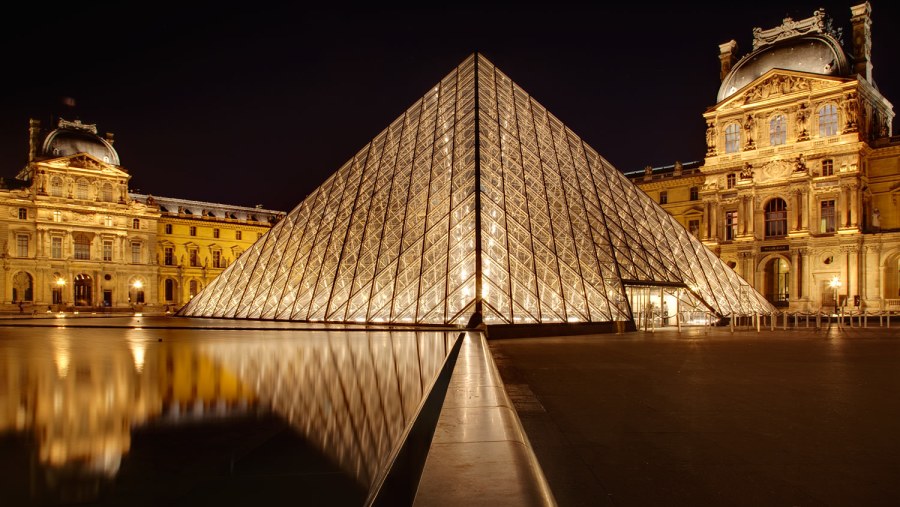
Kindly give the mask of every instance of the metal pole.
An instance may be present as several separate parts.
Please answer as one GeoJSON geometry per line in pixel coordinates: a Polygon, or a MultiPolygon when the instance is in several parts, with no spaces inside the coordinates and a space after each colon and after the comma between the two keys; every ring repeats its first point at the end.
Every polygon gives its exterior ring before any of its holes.
{"type": "Polygon", "coordinates": [[[730,329],[731,333],[734,333],[734,313],[732,313],[729,319],[730,325],[730,329]]]}

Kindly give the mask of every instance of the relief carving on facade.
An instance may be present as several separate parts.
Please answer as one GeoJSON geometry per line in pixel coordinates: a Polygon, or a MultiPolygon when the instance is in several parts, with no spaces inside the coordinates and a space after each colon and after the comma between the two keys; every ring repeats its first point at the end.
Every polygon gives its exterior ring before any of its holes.
{"type": "Polygon", "coordinates": [[[812,85],[809,79],[788,75],[776,75],[767,79],[748,91],[744,97],[744,102],[749,103],[766,99],[770,97],[788,94],[801,91],[808,91],[812,89],[812,85]]]}
{"type": "Polygon", "coordinates": [[[809,139],[808,122],[810,114],[808,107],[806,103],[801,103],[798,108],[796,116],[797,131],[798,133],[797,141],[804,141],[809,139]]]}
{"type": "Polygon", "coordinates": [[[752,179],[754,175],[753,166],[750,162],[745,162],[744,166],[740,173],[740,177],[742,180],[747,179],[752,179]]]}
{"type": "Polygon", "coordinates": [[[756,120],[752,114],[748,114],[744,122],[743,126],[746,132],[746,136],[745,150],[751,150],[755,149],[756,128],[757,124],[756,120]]]}
{"type": "Polygon", "coordinates": [[[804,156],[801,152],[797,157],[794,162],[794,172],[799,172],[805,174],[809,174],[809,170],[804,156]]]}
{"type": "Polygon", "coordinates": [[[845,96],[841,103],[841,108],[844,114],[844,118],[846,119],[842,133],[856,132],[858,128],[858,123],[857,119],[859,110],[857,94],[852,92],[845,95],[845,96]]]}
{"type": "Polygon", "coordinates": [[[716,140],[717,136],[716,133],[715,123],[709,120],[707,123],[706,137],[707,149],[707,156],[716,156],[716,140]]]}

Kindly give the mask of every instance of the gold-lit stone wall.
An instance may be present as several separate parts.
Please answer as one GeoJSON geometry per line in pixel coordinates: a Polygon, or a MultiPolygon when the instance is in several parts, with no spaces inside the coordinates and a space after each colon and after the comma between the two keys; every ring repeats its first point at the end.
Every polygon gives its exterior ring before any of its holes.
{"type": "MultiPolygon", "coordinates": [[[[698,175],[676,176],[673,166],[628,174],[632,180],[656,200],[665,191],[670,201],[662,206],[684,224],[700,219],[699,238],[723,260],[775,304],[793,311],[809,312],[833,309],[836,301],[852,309],[874,312],[900,308],[900,139],[892,137],[893,105],[862,75],[853,73],[848,58],[835,48],[834,69],[826,67],[811,73],[800,60],[796,69],[755,67],[758,76],[739,87],[734,86],[763,55],[775,60],[796,41],[825,48],[836,47],[819,10],[811,18],[763,31],[755,31],[754,51],[724,73],[720,101],[703,113],[707,128],[707,153],[698,175]],[[700,184],[699,201],[682,201],[683,188],[700,184]],[[796,26],[806,37],[798,36],[796,26]]],[[[729,60],[736,43],[721,46],[729,60]]]]}

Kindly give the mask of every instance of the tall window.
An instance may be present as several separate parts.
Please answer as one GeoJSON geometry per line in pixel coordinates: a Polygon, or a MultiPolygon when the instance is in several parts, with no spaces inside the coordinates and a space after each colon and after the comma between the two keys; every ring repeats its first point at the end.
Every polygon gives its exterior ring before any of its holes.
{"type": "Polygon", "coordinates": [[[141,242],[132,242],[131,246],[132,254],[132,264],[139,264],[142,262],[141,253],[141,242]]]}
{"type": "Polygon", "coordinates": [[[700,229],[700,220],[689,220],[688,225],[688,229],[690,233],[696,237],[700,236],[699,235],[700,229]]]}
{"type": "Polygon", "coordinates": [[[838,118],[837,109],[834,104],[826,104],[818,110],[819,137],[831,136],[838,133],[838,118]]]}
{"type": "Polygon", "coordinates": [[[54,176],[51,180],[51,185],[50,192],[52,196],[61,197],[63,196],[63,183],[62,178],[58,176],[54,176]]]}
{"type": "Polygon", "coordinates": [[[787,212],[785,200],[776,198],[769,201],[765,207],[765,237],[784,237],[787,233],[787,212]]]}
{"type": "Polygon", "coordinates": [[[164,265],[174,265],[174,249],[171,247],[164,247],[164,265]]]}
{"type": "Polygon", "coordinates": [[[189,251],[189,265],[193,267],[198,267],[199,265],[199,261],[198,250],[194,249],[193,249],[189,251]]]}
{"type": "Polygon", "coordinates": [[[780,145],[786,143],[786,129],[784,116],[779,114],[771,118],[769,125],[770,145],[780,145]]]}
{"type": "Polygon", "coordinates": [[[727,126],[725,130],[725,153],[731,153],[738,152],[740,148],[740,126],[736,123],[732,123],[727,126]]]}
{"type": "Polygon", "coordinates": [[[659,203],[662,204],[668,204],[667,191],[661,191],[659,195],[659,203]]]}
{"type": "Polygon", "coordinates": [[[110,240],[103,240],[103,261],[113,261],[113,242],[110,240]]]}
{"type": "Polygon", "coordinates": [[[104,217],[104,225],[108,227],[112,227],[113,225],[113,219],[111,216],[108,216],[104,217]]]}
{"type": "Polygon", "coordinates": [[[18,234],[16,237],[17,253],[17,257],[28,257],[29,243],[29,236],[25,234],[18,234]]]}
{"type": "Polygon", "coordinates": [[[832,159],[826,159],[822,161],[822,176],[832,176],[834,173],[834,165],[832,159]]]}
{"type": "Polygon", "coordinates": [[[189,233],[190,231],[190,236],[196,236],[197,234],[197,230],[196,226],[190,226],[189,233]]]}
{"type": "Polygon", "coordinates": [[[220,229],[216,228],[214,228],[213,231],[213,237],[215,238],[219,238],[220,236],[220,229]]]}
{"type": "Polygon", "coordinates": [[[212,252],[213,260],[212,258],[214,268],[220,268],[222,267],[221,262],[221,252],[217,250],[212,252]]]}
{"type": "Polygon", "coordinates": [[[242,232],[238,230],[239,231],[235,231],[235,239],[237,240],[241,240],[242,238],[242,232]]]}
{"type": "Polygon", "coordinates": [[[85,200],[89,198],[89,184],[86,179],[82,178],[77,181],[76,188],[76,198],[79,199],[85,200]]]}
{"type": "Polygon", "coordinates": [[[89,238],[85,236],[79,235],[74,238],[74,258],[77,260],[90,260],[90,242],[89,238]]]}
{"type": "Polygon", "coordinates": [[[731,189],[735,187],[736,183],[736,174],[734,173],[729,173],[726,177],[726,187],[727,189],[731,189]]]}
{"type": "Polygon", "coordinates": [[[61,259],[63,255],[62,254],[62,237],[51,237],[51,257],[55,259],[61,259]]]}
{"type": "Polygon", "coordinates": [[[821,226],[820,231],[824,233],[834,233],[836,229],[835,200],[822,200],[820,206],[820,212],[821,226]]]}
{"type": "Polygon", "coordinates": [[[102,187],[102,200],[105,202],[113,202],[113,191],[111,183],[105,183],[102,187]]]}
{"type": "Polygon", "coordinates": [[[165,301],[170,302],[174,300],[174,290],[175,284],[174,280],[170,279],[166,279],[164,284],[165,288],[165,301]]]}
{"type": "Polygon", "coordinates": [[[189,283],[189,297],[192,298],[197,295],[198,291],[199,293],[199,289],[198,282],[195,280],[191,280],[189,283]]]}
{"type": "Polygon", "coordinates": [[[132,224],[132,228],[136,230],[140,229],[140,220],[136,218],[134,218],[132,224]]]}
{"type": "Polygon", "coordinates": [[[725,214],[725,239],[729,241],[734,240],[737,236],[738,219],[738,215],[737,211],[727,211],[725,214]]]}
{"type": "Polygon", "coordinates": [[[172,224],[165,224],[165,228],[164,229],[166,234],[172,234],[172,224]]]}
{"type": "Polygon", "coordinates": [[[693,201],[699,200],[699,187],[695,186],[694,187],[690,187],[690,200],[693,201]]]}
{"type": "Polygon", "coordinates": [[[53,221],[56,222],[62,222],[62,212],[59,210],[54,210],[53,213],[53,221]]]}
{"type": "Polygon", "coordinates": [[[18,218],[21,220],[27,220],[28,216],[27,208],[19,208],[18,211],[18,218]]]}

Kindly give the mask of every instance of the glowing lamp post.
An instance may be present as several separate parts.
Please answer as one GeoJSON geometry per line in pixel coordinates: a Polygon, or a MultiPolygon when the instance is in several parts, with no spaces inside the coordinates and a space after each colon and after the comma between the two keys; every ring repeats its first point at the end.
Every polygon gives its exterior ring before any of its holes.
{"type": "Polygon", "coordinates": [[[829,286],[834,289],[835,312],[837,312],[838,304],[838,290],[842,285],[842,283],[838,277],[839,276],[834,276],[829,283],[829,286]]]}
{"type": "Polygon", "coordinates": [[[64,304],[63,296],[66,283],[67,283],[65,279],[61,277],[58,277],[55,282],[57,287],[58,293],[58,297],[59,299],[57,303],[61,306],[64,304]]]}
{"type": "Polygon", "coordinates": [[[141,290],[143,286],[143,284],[141,280],[137,280],[133,282],[133,288],[137,290],[141,290]]]}

